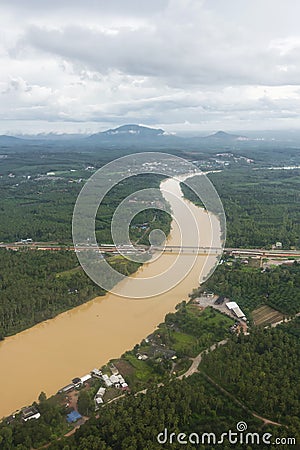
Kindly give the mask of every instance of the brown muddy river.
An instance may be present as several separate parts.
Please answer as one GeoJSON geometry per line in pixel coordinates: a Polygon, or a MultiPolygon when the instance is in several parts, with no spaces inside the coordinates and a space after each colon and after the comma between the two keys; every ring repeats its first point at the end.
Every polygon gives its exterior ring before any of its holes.
{"type": "MultiPolygon", "coordinates": [[[[152,263],[147,263],[134,274],[133,278],[151,277],[161,273],[178,257],[175,269],[180,279],[180,265],[186,266],[187,258],[195,258],[195,264],[185,278],[169,291],[151,298],[139,299],[130,299],[111,294],[96,299],[11,337],[0,343],[0,359],[1,363],[0,380],[0,418],[35,401],[42,390],[49,396],[57,392],[59,388],[71,382],[72,378],[86,374],[94,368],[99,367],[112,358],[116,358],[139,342],[156,328],[168,312],[172,312],[180,301],[188,299],[188,295],[199,283],[199,279],[209,272],[216,260],[216,256],[194,255],[179,255],[164,253],[152,263]]],[[[193,211],[201,234],[201,245],[210,246],[212,234],[211,221],[218,237],[214,244],[219,247],[219,225],[217,219],[184,200],[193,211]]],[[[180,230],[173,221],[168,245],[180,245],[180,230]]],[[[181,194],[179,182],[172,180],[165,180],[160,187],[171,191],[177,195],[181,194]]],[[[182,215],[181,222],[186,230],[190,229],[191,224],[181,211],[176,211],[176,205],[172,205],[172,198],[165,194],[166,199],[170,202],[174,214],[182,215]]],[[[128,279],[121,282],[119,287],[122,292],[122,283],[131,283],[128,279]]]]}

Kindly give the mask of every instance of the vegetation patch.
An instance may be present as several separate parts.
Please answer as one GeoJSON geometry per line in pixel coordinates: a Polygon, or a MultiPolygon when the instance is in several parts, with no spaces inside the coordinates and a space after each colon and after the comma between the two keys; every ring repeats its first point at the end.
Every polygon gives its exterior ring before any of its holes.
{"type": "Polygon", "coordinates": [[[231,267],[224,264],[220,265],[209,280],[201,287],[200,291],[206,290],[210,290],[219,295],[229,298],[233,301],[237,302],[247,316],[254,310],[262,306],[266,305],[274,309],[287,316],[292,316],[300,311],[300,264],[296,262],[291,265],[283,265],[270,269],[264,270],[246,267],[237,260],[231,267]]]}
{"type": "Polygon", "coordinates": [[[278,311],[266,305],[256,309],[252,312],[252,316],[254,324],[254,325],[259,326],[277,323],[283,320],[285,316],[278,311]]]}
{"type": "MultiPolygon", "coordinates": [[[[224,206],[227,220],[227,240],[226,245],[230,247],[255,248],[269,248],[277,241],[282,242],[284,248],[290,248],[294,246],[300,249],[300,183],[299,170],[266,170],[237,169],[233,170],[224,170],[218,173],[213,173],[208,175],[220,196],[224,206]]],[[[192,190],[182,184],[184,195],[196,204],[200,203],[192,190]]]]}
{"type": "MultiPolygon", "coordinates": [[[[201,369],[252,410],[269,418],[284,423],[293,422],[293,417],[299,417],[300,409],[300,341],[294,336],[285,332],[284,328],[271,328],[266,329],[254,328],[248,336],[240,335],[234,340],[229,341],[227,345],[205,355],[200,366],[201,369]]],[[[294,423],[299,425],[299,420],[294,423]]]]}

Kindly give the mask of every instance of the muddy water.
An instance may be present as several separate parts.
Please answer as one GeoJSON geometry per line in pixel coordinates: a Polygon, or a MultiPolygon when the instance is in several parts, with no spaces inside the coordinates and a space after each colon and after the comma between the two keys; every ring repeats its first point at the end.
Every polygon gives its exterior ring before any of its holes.
{"type": "MultiPolygon", "coordinates": [[[[139,278],[154,276],[162,272],[179,257],[185,267],[187,258],[195,258],[195,264],[186,277],[172,289],[160,295],[140,300],[134,299],[127,299],[111,294],[96,299],[11,337],[0,343],[0,418],[36,400],[42,390],[50,395],[66,384],[70,383],[72,378],[86,374],[95,367],[99,367],[112,358],[118,357],[125,351],[131,348],[154,330],[157,325],[164,320],[166,313],[173,311],[177,303],[188,298],[188,293],[199,284],[199,277],[208,273],[216,260],[215,256],[175,255],[164,253],[153,262],[145,265],[132,277],[139,278]]],[[[193,211],[201,234],[201,244],[205,246],[211,243],[212,232],[211,221],[215,230],[219,230],[217,220],[195,206],[184,200],[193,211]]],[[[180,245],[180,229],[173,221],[168,245],[180,245]]],[[[165,180],[160,188],[169,190],[177,195],[181,195],[179,183],[173,180],[165,180]]],[[[164,196],[170,201],[174,214],[181,214],[177,206],[172,205],[172,197],[165,192],[164,196]]],[[[184,223],[186,214],[182,214],[181,222],[187,231],[191,225],[189,217],[184,223]]],[[[130,280],[125,280],[120,283],[130,283],[130,280]]],[[[176,269],[178,271],[178,258],[176,269]]]]}

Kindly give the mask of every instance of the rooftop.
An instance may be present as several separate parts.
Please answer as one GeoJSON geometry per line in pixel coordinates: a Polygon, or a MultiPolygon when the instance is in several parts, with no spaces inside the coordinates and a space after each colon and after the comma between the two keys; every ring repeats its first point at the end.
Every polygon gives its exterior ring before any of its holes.
{"type": "Polygon", "coordinates": [[[69,423],[73,423],[80,419],[81,418],[83,417],[75,410],[73,411],[67,415],[67,420],[69,423]]]}

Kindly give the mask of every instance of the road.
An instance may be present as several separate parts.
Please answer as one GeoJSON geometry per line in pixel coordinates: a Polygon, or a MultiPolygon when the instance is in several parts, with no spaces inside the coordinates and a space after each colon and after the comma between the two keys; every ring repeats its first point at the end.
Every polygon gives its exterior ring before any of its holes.
{"type": "Polygon", "coordinates": [[[264,417],[259,415],[255,412],[248,409],[243,402],[237,399],[234,395],[230,393],[226,390],[223,387],[210,377],[207,374],[203,373],[203,374],[208,381],[216,387],[224,394],[232,400],[238,405],[245,411],[249,414],[250,414],[254,417],[260,420],[264,423],[264,425],[270,424],[276,426],[286,426],[282,424],[277,422],[276,422],[264,417]]]}
{"type": "MultiPolygon", "coordinates": [[[[210,377],[204,373],[205,378],[227,396],[231,398],[231,399],[254,417],[259,419],[266,425],[268,424],[276,426],[284,426],[279,423],[259,415],[255,412],[250,410],[245,406],[243,402],[239,400],[233,395],[226,390],[210,377]]],[[[197,372],[198,372],[198,368],[201,362],[203,355],[208,353],[209,351],[213,351],[219,347],[219,346],[224,345],[228,342],[228,338],[213,345],[207,349],[198,354],[196,357],[192,359],[192,364],[190,367],[185,373],[177,378],[181,380],[190,376],[197,372]]]]}
{"type": "Polygon", "coordinates": [[[213,351],[217,348],[222,345],[225,345],[228,341],[228,339],[226,339],[214,344],[207,349],[203,351],[194,358],[192,358],[192,364],[188,370],[183,374],[178,377],[178,379],[183,380],[181,379],[186,378],[198,371],[199,364],[201,363],[202,357],[203,355],[208,353],[209,351],[213,351]]]}
{"type": "MultiPolygon", "coordinates": [[[[63,245],[56,242],[30,242],[25,244],[20,242],[14,242],[12,243],[0,243],[0,248],[4,248],[14,250],[18,250],[26,248],[34,250],[55,251],[65,250],[78,252],[91,250],[94,248],[84,244],[75,247],[71,244],[69,245],[65,244],[63,245]]],[[[299,257],[300,259],[300,250],[273,250],[259,249],[225,248],[224,252],[231,255],[244,257],[249,256],[272,257],[280,258],[299,257]]],[[[196,248],[190,247],[168,246],[163,247],[153,247],[153,251],[158,250],[173,253],[196,253],[205,255],[210,254],[219,254],[223,249],[212,247],[202,247],[196,248]]],[[[94,247],[95,250],[99,250],[101,252],[114,252],[118,251],[114,245],[108,244],[101,244],[98,248],[94,247]]],[[[149,250],[149,247],[142,245],[137,245],[134,247],[142,252],[149,250]]],[[[122,252],[131,252],[134,248],[127,248],[123,247],[122,252]]]]}
{"type": "MultiPolygon", "coordinates": [[[[189,377],[195,373],[198,372],[198,368],[201,362],[203,355],[218,348],[219,346],[226,345],[229,339],[225,339],[212,345],[207,349],[204,350],[195,357],[191,359],[192,363],[188,370],[183,374],[177,378],[180,380],[189,377]]],[[[282,424],[278,423],[259,415],[256,413],[248,410],[246,406],[234,396],[227,391],[206,374],[203,374],[209,382],[210,381],[214,385],[222,392],[249,413],[254,417],[260,420],[266,425],[268,424],[276,426],[283,426],[282,424]]],[[[89,417],[83,417],[76,425],[73,429],[64,435],[66,437],[73,435],[82,425],[90,419],[89,417]]],[[[117,401],[122,398],[126,397],[126,394],[123,394],[114,398],[103,404],[103,407],[107,406],[107,405],[117,401]]],[[[146,388],[134,394],[135,397],[141,394],[147,394],[148,389],[146,388]]],[[[164,383],[159,383],[156,387],[160,387],[164,386],[164,383]]],[[[43,447],[41,448],[46,448],[50,446],[50,443],[43,447]]],[[[61,441],[61,438],[57,439],[61,441]]],[[[96,417],[99,418],[99,415],[96,417]]]]}
{"type": "MultiPolygon", "coordinates": [[[[203,374],[207,380],[221,391],[225,395],[230,398],[244,410],[251,415],[256,418],[262,421],[266,425],[268,424],[276,426],[285,426],[281,424],[259,415],[255,412],[248,409],[243,402],[239,400],[233,395],[226,390],[210,377],[203,373],[203,374]]],[[[183,374],[176,378],[180,380],[187,378],[197,372],[202,359],[203,355],[215,350],[221,346],[227,344],[228,340],[227,338],[212,345],[207,349],[204,350],[200,353],[194,358],[191,357],[192,363],[188,370],[183,374]]],[[[135,396],[142,394],[147,394],[147,388],[136,393],[135,396]]],[[[116,401],[120,398],[125,397],[122,395],[114,399],[109,402],[116,401]]],[[[158,383],[157,387],[163,386],[163,383],[158,383]]]]}

